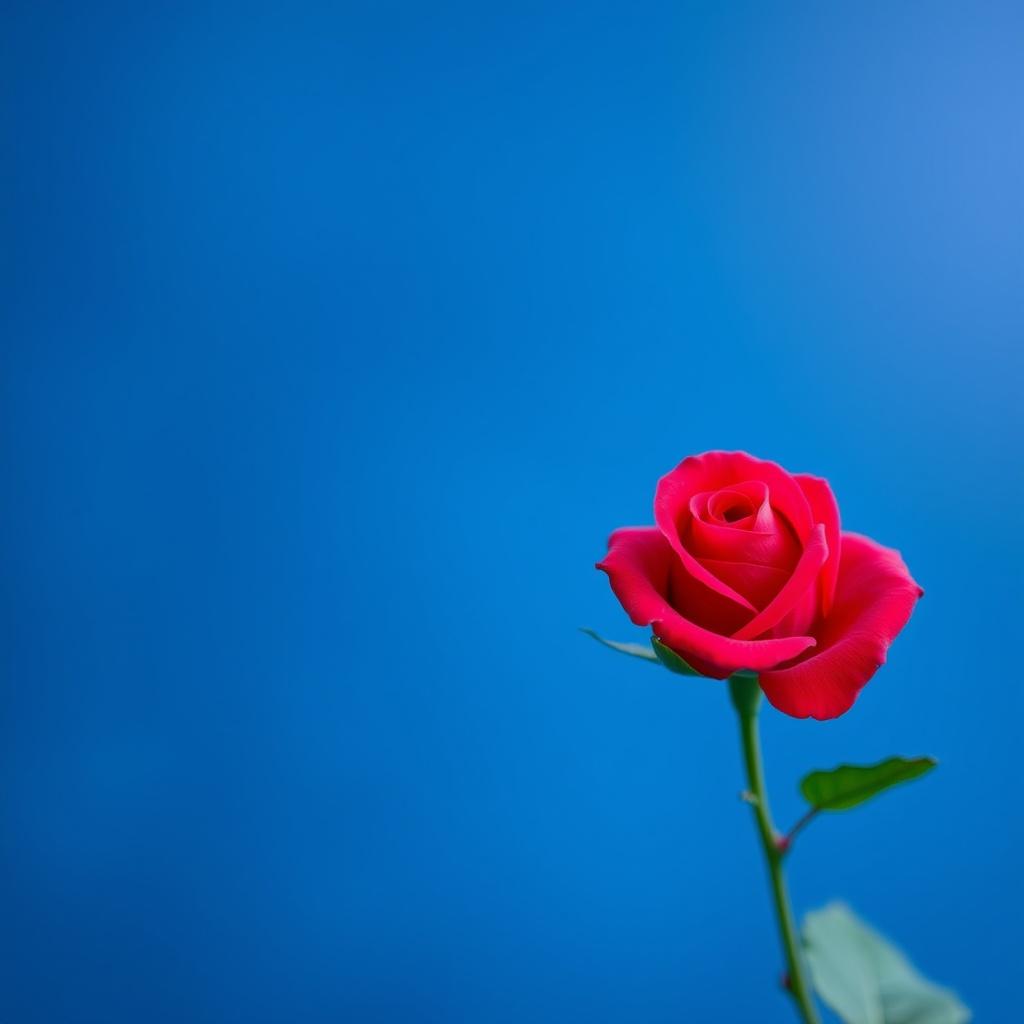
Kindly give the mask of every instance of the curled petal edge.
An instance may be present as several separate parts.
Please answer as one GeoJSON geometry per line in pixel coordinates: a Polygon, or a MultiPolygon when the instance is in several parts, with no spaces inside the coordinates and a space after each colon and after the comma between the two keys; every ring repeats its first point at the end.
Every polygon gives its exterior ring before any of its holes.
{"type": "Polygon", "coordinates": [[[842,553],[833,611],[823,626],[820,646],[790,666],[763,671],[758,678],[764,694],[775,708],[793,717],[823,720],[837,717],[850,709],[865,685],[885,661],[890,644],[905,625],[924,591],[913,579],[898,553],[856,533],[842,534],[842,553]]]}
{"type": "Polygon", "coordinates": [[[656,634],[664,643],[688,660],[691,655],[708,667],[708,674],[722,678],[738,670],[763,671],[798,657],[816,644],[815,638],[804,636],[758,640],[740,640],[714,633],[699,626],[679,614],[664,597],[674,550],[657,527],[635,527],[616,530],[609,540],[608,555],[596,566],[608,575],[612,589],[635,625],[653,627],[656,634]]]}

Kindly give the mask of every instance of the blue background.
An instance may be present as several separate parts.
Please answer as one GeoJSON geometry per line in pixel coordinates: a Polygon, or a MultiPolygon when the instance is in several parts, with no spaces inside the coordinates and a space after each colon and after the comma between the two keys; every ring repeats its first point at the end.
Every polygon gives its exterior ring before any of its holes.
{"type": "Polygon", "coordinates": [[[800,913],[841,894],[991,1022],[1018,1012],[1022,852],[1019,683],[1024,179],[1022,15],[990,5],[563,5],[167,6],[8,6],[0,46],[2,137],[3,682],[0,691],[0,1018],[8,1022],[631,1021],[790,1022],[793,1012],[775,984],[781,962],[741,778],[734,724],[722,685],[681,680],[597,647],[576,626],[639,639],[593,566],[612,527],[649,521],[655,479],[691,451],[736,446],[832,480],[847,525],[900,549],[928,594],[853,712],[826,725],[764,714],[770,784],[782,824],[800,814],[796,782],[805,769],[899,752],[940,757],[934,776],[809,830],[790,863],[800,913]]]}

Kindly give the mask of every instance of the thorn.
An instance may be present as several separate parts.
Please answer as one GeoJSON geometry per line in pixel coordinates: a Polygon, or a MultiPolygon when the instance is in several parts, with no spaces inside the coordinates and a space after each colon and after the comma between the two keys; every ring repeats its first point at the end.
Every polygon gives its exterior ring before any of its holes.
{"type": "Polygon", "coordinates": [[[787,971],[782,971],[780,978],[780,985],[784,990],[792,992],[792,981],[787,971]]]}
{"type": "Polygon", "coordinates": [[[783,854],[787,853],[791,845],[791,840],[789,836],[783,835],[777,835],[775,838],[775,846],[779,853],[783,854]]]}
{"type": "Polygon", "coordinates": [[[744,790],[739,793],[739,799],[744,802],[754,806],[758,805],[758,798],[754,793],[748,790],[744,790]]]}

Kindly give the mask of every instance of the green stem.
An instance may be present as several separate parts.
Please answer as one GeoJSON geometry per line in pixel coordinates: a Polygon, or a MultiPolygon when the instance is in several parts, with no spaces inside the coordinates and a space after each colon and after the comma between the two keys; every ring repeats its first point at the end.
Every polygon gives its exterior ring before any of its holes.
{"type": "Polygon", "coordinates": [[[779,837],[772,822],[764,779],[757,717],[762,695],[755,676],[738,673],[729,680],[731,698],[740,720],[740,734],[749,790],[753,797],[751,801],[768,871],[781,940],[784,948],[788,971],[789,987],[805,1024],[820,1024],[800,954],[800,949],[783,870],[783,852],[779,845],[779,837]]]}

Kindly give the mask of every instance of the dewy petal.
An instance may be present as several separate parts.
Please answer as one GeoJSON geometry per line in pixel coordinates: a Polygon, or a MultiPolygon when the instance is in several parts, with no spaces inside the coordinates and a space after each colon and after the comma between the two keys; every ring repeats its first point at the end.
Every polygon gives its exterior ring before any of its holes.
{"type": "Polygon", "coordinates": [[[822,629],[818,648],[791,666],[761,673],[761,688],[774,707],[794,717],[828,719],[841,715],[851,707],[863,687],[885,660],[888,647],[905,624],[923,591],[912,578],[898,553],[862,536],[847,532],[842,535],[841,557],[834,606],[822,629]]]}
{"type": "Polygon", "coordinates": [[[754,639],[774,627],[790,613],[809,589],[815,586],[819,572],[826,561],[829,552],[825,537],[825,527],[820,524],[815,527],[792,575],[767,606],[745,625],[734,633],[733,638],[741,640],[754,639]]]}
{"type": "Polygon", "coordinates": [[[809,503],[803,491],[792,476],[775,463],[756,459],[746,453],[714,451],[687,458],[658,482],[654,506],[656,524],[689,572],[705,585],[753,612],[757,610],[742,595],[709,572],[684,545],[683,538],[692,520],[688,499],[701,492],[714,491],[734,484],[757,480],[767,485],[772,508],[781,513],[795,532],[801,545],[806,543],[814,523],[809,503]]]}
{"type": "Polygon", "coordinates": [[[825,535],[829,550],[829,557],[821,573],[822,601],[822,613],[826,616],[830,614],[838,576],[841,556],[841,529],[839,508],[833,492],[827,480],[804,474],[794,474],[794,477],[806,496],[811,509],[814,522],[823,524],[825,528],[825,535]]]}
{"type": "Polygon", "coordinates": [[[797,657],[816,643],[813,638],[805,636],[749,641],[736,640],[702,628],[684,617],[671,606],[666,598],[670,569],[675,556],[668,542],[656,527],[619,529],[611,535],[607,556],[597,567],[607,573],[613,590],[634,623],[643,626],[650,625],[661,640],[685,658],[689,654],[714,668],[714,673],[723,677],[739,669],[762,671],[797,657]]]}

